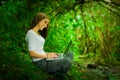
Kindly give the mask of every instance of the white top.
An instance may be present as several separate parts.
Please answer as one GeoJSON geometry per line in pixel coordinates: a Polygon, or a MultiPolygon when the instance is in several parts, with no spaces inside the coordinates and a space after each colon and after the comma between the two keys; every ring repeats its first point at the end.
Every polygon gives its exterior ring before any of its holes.
{"type": "MultiPolygon", "coordinates": [[[[43,47],[44,47],[45,39],[40,35],[39,35],[32,30],[29,30],[26,35],[25,40],[27,41],[28,45],[28,51],[33,51],[39,54],[45,54],[43,47]]],[[[32,58],[33,61],[37,61],[43,59],[41,58],[32,58]]]]}

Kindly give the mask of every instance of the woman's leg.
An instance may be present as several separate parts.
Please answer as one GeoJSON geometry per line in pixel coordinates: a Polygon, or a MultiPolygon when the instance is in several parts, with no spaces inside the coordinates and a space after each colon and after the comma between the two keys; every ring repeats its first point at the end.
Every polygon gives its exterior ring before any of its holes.
{"type": "Polygon", "coordinates": [[[48,69],[47,68],[48,72],[54,72],[67,73],[71,65],[71,61],[72,63],[71,59],[67,58],[62,58],[64,59],[59,59],[51,60],[47,61],[47,65],[48,69]]]}
{"type": "Polygon", "coordinates": [[[62,58],[64,59],[59,59],[49,60],[45,60],[45,59],[34,62],[34,64],[35,64],[40,68],[45,71],[50,73],[54,73],[59,72],[65,74],[63,73],[67,73],[71,65],[71,61],[72,62],[70,58],[62,58]]]}
{"type": "Polygon", "coordinates": [[[47,63],[46,59],[44,59],[37,61],[33,62],[34,64],[44,71],[48,71],[46,70],[47,68],[47,63]]]}
{"type": "Polygon", "coordinates": [[[38,67],[47,72],[53,73],[58,72],[63,73],[67,73],[71,65],[72,61],[72,60],[74,56],[72,52],[69,52],[63,56],[66,57],[62,59],[58,59],[48,60],[44,59],[34,62],[32,62],[38,66],[38,67]]]}

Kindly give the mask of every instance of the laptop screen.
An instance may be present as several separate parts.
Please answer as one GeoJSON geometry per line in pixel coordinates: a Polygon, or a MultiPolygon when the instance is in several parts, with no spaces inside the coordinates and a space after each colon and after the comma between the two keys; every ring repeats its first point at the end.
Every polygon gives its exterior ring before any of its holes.
{"type": "Polygon", "coordinates": [[[69,52],[70,47],[71,49],[72,44],[72,40],[70,40],[64,53],[65,55],[68,51],[69,52]]]}

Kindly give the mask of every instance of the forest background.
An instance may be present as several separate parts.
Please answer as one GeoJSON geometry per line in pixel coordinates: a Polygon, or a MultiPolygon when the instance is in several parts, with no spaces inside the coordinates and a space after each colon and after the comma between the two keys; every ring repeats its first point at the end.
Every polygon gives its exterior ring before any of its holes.
{"type": "MultiPolygon", "coordinates": [[[[50,22],[48,36],[46,40],[45,46],[45,50],[50,52],[53,51],[59,53],[64,52],[71,39],[73,43],[73,44],[70,50],[75,53],[73,54],[75,55],[74,59],[74,63],[71,68],[68,74],[70,78],[66,77],[63,79],[68,80],[68,79],[75,80],[92,80],[97,78],[99,78],[92,75],[88,75],[88,72],[87,72],[80,70],[81,66],[82,65],[86,67],[89,63],[93,66],[103,64],[101,65],[118,66],[120,65],[120,31],[120,1],[118,0],[21,0],[2,0],[0,3],[0,53],[1,51],[0,60],[1,60],[0,65],[0,79],[3,80],[37,80],[52,80],[54,77],[56,80],[60,80],[52,75],[50,75],[38,70],[32,63],[27,50],[27,46],[25,40],[25,36],[31,22],[33,18],[36,13],[41,12],[47,13],[50,18],[50,22]]],[[[115,78],[111,77],[110,80],[116,80],[119,78],[115,78]]]]}

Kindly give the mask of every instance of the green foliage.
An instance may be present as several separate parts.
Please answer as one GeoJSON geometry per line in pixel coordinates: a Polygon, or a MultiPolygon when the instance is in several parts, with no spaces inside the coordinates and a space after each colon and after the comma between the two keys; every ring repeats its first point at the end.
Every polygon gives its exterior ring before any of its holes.
{"type": "MultiPolygon", "coordinates": [[[[46,74],[41,71],[40,71],[32,64],[29,56],[27,51],[27,47],[26,43],[24,39],[28,28],[32,20],[34,15],[38,12],[44,12],[48,14],[50,18],[49,34],[46,40],[45,46],[45,50],[48,51],[54,51],[59,53],[64,52],[70,40],[72,40],[73,44],[72,48],[71,46],[71,51],[75,53],[75,59],[73,60],[79,61],[82,63],[86,63],[78,59],[79,56],[86,55],[90,58],[96,57],[96,59],[100,59],[104,62],[114,64],[119,64],[120,58],[119,60],[120,53],[119,55],[120,49],[120,41],[119,43],[120,37],[120,19],[118,16],[111,12],[106,8],[101,6],[98,2],[94,1],[86,3],[84,3],[83,8],[83,13],[81,10],[81,6],[77,1],[73,0],[72,1],[66,0],[63,1],[59,0],[56,1],[52,0],[46,0],[42,1],[36,0],[35,1],[31,0],[22,0],[24,1],[16,0],[8,0],[0,6],[0,38],[1,55],[0,57],[1,61],[0,66],[0,75],[2,75],[2,78],[9,79],[15,79],[26,80],[24,79],[32,80],[38,80],[42,79],[43,80],[44,76],[47,80],[46,74]],[[39,74],[44,74],[40,76],[39,74]]],[[[72,77],[72,79],[78,80],[80,76],[83,76],[84,74],[78,72],[75,68],[79,66],[73,66],[70,72],[69,73],[72,77]],[[74,74],[78,74],[75,77],[74,74]]]]}

